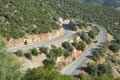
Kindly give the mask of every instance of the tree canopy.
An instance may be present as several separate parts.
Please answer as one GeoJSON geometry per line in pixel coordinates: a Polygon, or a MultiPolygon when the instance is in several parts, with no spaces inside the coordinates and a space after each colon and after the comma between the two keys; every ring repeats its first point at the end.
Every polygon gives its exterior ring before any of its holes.
{"type": "Polygon", "coordinates": [[[77,79],[71,76],[63,75],[62,75],[58,72],[52,70],[46,69],[43,68],[43,67],[40,67],[36,68],[27,70],[27,72],[22,80],[77,80],[77,79]]]}
{"type": "Polygon", "coordinates": [[[0,80],[21,80],[22,75],[21,64],[21,63],[17,61],[14,55],[6,51],[6,46],[4,42],[2,37],[0,35],[0,69],[1,67],[0,72],[0,80]]]}
{"type": "Polygon", "coordinates": [[[25,36],[27,34],[37,34],[51,32],[53,30],[60,29],[60,26],[57,24],[56,23],[58,19],[58,16],[55,11],[52,10],[50,6],[45,4],[40,0],[23,0],[25,1],[17,0],[3,0],[5,1],[0,1],[0,34],[4,37],[10,38],[14,38],[17,39],[17,38],[25,36]]]}

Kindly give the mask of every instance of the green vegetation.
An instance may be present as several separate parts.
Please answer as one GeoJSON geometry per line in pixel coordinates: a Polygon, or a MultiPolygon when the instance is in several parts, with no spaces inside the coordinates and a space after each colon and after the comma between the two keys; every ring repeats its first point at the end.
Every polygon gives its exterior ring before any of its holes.
{"type": "Polygon", "coordinates": [[[89,63],[88,62],[87,67],[84,68],[84,72],[85,71],[90,75],[87,76],[83,74],[80,74],[79,77],[81,80],[119,80],[120,78],[119,77],[115,78],[114,79],[113,71],[114,73],[114,69],[113,65],[115,64],[115,66],[119,65],[120,63],[119,57],[117,57],[114,55],[110,53],[109,55],[108,53],[106,54],[104,53],[109,52],[107,51],[108,47],[107,48],[105,43],[104,45],[100,46],[100,50],[99,48],[94,54],[93,58],[94,60],[94,56],[96,60],[97,58],[97,62],[95,59],[95,62],[93,63],[89,63]],[[101,61],[104,57],[105,61],[101,63],[101,61]]]}
{"type": "Polygon", "coordinates": [[[21,57],[23,56],[23,51],[21,50],[17,50],[19,51],[15,52],[16,56],[21,57]]]}
{"type": "Polygon", "coordinates": [[[86,39],[86,43],[89,44],[92,42],[90,38],[89,37],[86,39]]]}
{"type": "Polygon", "coordinates": [[[95,22],[100,25],[107,29],[107,31],[111,34],[116,38],[118,38],[119,37],[120,39],[120,22],[119,24],[120,20],[120,11],[110,8],[99,6],[90,5],[78,2],[78,0],[62,0],[64,1],[57,0],[53,1],[55,0],[43,0],[45,3],[46,4],[50,5],[52,8],[54,10],[61,16],[64,18],[69,18],[80,19],[87,22],[95,22]]]}
{"type": "Polygon", "coordinates": [[[91,40],[86,32],[82,31],[80,34],[80,38],[88,44],[92,43],[91,42],[91,40]]]}
{"type": "Polygon", "coordinates": [[[6,45],[4,41],[2,36],[0,34],[0,52],[7,50],[6,49],[6,45]]]}
{"type": "Polygon", "coordinates": [[[103,45],[99,48],[101,49],[98,49],[94,54],[93,52],[94,56],[93,54],[93,60],[96,61],[97,61],[101,58],[99,57],[104,57],[106,51],[106,47],[107,46],[103,45]]]}
{"type": "Polygon", "coordinates": [[[92,37],[90,38],[95,39],[96,35],[95,36],[95,31],[94,30],[90,30],[88,33],[89,37],[92,37]]]}
{"type": "Polygon", "coordinates": [[[39,53],[38,52],[36,48],[32,48],[34,49],[31,49],[31,54],[34,56],[38,56],[39,53]]]}
{"type": "Polygon", "coordinates": [[[57,57],[62,56],[62,48],[54,48],[52,49],[51,49],[49,53],[49,57],[52,59],[56,59],[57,57]]]}
{"type": "Polygon", "coordinates": [[[114,78],[113,75],[109,74],[105,74],[101,76],[89,76],[85,77],[87,76],[81,76],[83,75],[80,76],[81,80],[120,80],[120,78],[114,78]]]}
{"type": "Polygon", "coordinates": [[[98,26],[91,27],[94,29],[96,35],[99,33],[100,29],[99,30],[98,26]]]}
{"type": "Polygon", "coordinates": [[[117,38],[112,41],[110,46],[109,47],[112,51],[116,53],[117,52],[119,52],[120,48],[120,38],[117,38]]]}
{"type": "Polygon", "coordinates": [[[112,74],[112,69],[110,65],[108,64],[102,63],[104,64],[98,64],[98,65],[95,63],[90,63],[92,64],[89,63],[85,69],[86,73],[87,72],[92,76],[100,76],[106,74],[112,74]]]}
{"type": "Polygon", "coordinates": [[[86,68],[85,67],[85,71],[89,73],[89,74],[93,76],[97,75],[98,70],[97,65],[98,64],[94,64],[92,63],[93,64],[88,64],[86,68]]]}
{"type": "Polygon", "coordinates": [[[112,57],[111,60],[115,65],[120,65],[120,59],[115,57],[112,57]]]}
{"type": "Polygon", "coordinates": [[[104,64],[99,64],[98,67],[98,75],[102,75],[107,73],[108,74],[112,74],[112,67],[110,65],[106,64],[102,63],[104,64]]]}
{"type": "MultiPolygon", "coordinates": [[[[6,45],[3,45],[4,41],[2,41],[2,37],[0,35],[1,40],[0,38],[0,47],[3,46],[1,49],[0,54],[0,80],[78,80],[72,76],[62,75],[60,75],[62,74],[56,71],[54,71],[55,63],[56,62],[52,59],[45,59],[43,62],[44,66],[42,67],[35,68],[31,69],[28,69],[23,75],[21,68],[21,63],[19,63],[16,59],[13,54],[6,52],[6,48],[5,50],[6,47],[3,47],[6,45]]],[[[66,56],[67,58],[69,53],[71,53],[66,50],[61,48],[59,48],[53,47],[52,52],[54,52],[58,55],[56,56],[62,55],[66,56]]],[[[32,52],[26,53],[24,54],[26,58],[31,59],[32,59],[32,54],[36,56],[38,54],[36,49],[35,48],[30,51],[32,52]]],[[[16,55],[21,56],[22,53],[24,53],[20,50],[19,49],[16,53],[16,55]]]]}
{"type": "Polygon", "coordinates": [[[80,29],[83,28],[87,28],[88,26],[89,25],[85,22],[80,22],[79,21],[78,26],[80,29]]]}
{"type": "Polygon", "coordinates": [[[0,72],[0,80],[21,80],[22,74],[21,70],[20,67],[21,69],[21,64],[17,61],[13,54],[7,52],[3,52],[1,53],[0,54],[0,69],[1,67],[0,72]]]}
{"type": "Polygon", "coordinates": [[[74,51],[73,50],[73,49],[72,45],[68,42],[64,42],[63,44],[62,42],[62,47],[69,51],[70,52],[74,51]]]}
{"type": "Polygon", "coordinates": [[[117,38],[115,42],[119,44],[120,46],[120,38],[117,38]]]}
{"type": "Polygon", "coordinates": [[[84,42],[82,41],[76,42],[78,41],[75,41],[72,43],[74,47],[78,50],[84,51],[85,47],[86,47],[84,42]]]}
{"type": "Polygon", "coordinates": [[[32,58],[32,54],[30,53],[25,53],[24,56],[29,59],[31,60],[32,58]]]}
{"type": "Polygon", "coordinates": [[[68,57],[72,54],[67,50],[62,50],[63,56],[67,58],[68,57]]]}
{"type": "Polygon", "coordinates": [[[56,64],[54,60],[52,59],[45,59],[43,62],[45,68],[50,69],[48,70],[54,69],[55,64],[56,64]]]}
{"type": "Polygon", "coordinates": [[[0,72],[0,80],[21,80],[21,78],[23,75],[22,71],[21,70],[21,63],[17,61],[13,54],[6,52],[6,47],[4,42],[1,36],[0,37],[0,69],[1,67],[0,72]]]}
{"type": "Polygon", "coordinates": [[[46,47],[40,47],[39,49],[41,53],[47,54],[48,52],[48,48],[46,47]]]}
{"type": "MultiPolygon", "coordinates": [[[[95,22],[100,25],[105,27],[110,34],[114,36],[115,40],[110,46],[110,49],[114,51],[114,52],[118,52],[118,48],[120,43],[120,15],[120,11],[115,10],[111,8],[96,6],[89,5],[80,3],[74,0],[62,0],[64,1],[56,0],[27,0],[23,1],[19,0],[20,1],[10,0],[6,0],[2,1],[2,0],[0,2],[0,34],[5,37],[9,38],[13,38],[17,39],[17,38],[25,36],[27,34],[37,34],[50,32],[53,30],[60,29],[60,27],[57,23],[58,15],[56,15],[56,12],[60,16],[64,18],[72,18],[85,20],[87,22],[95,22]],[[117,48],[114,47],[118,46],[117,47],[117,48]]],[[[31,69],[28,70],[22,80],[72,80],[77,80],[71,76],[61,75],[57,72],[53,70],[55,64],[56,63],[52,60],[59,56],[64,55],[66,58],[70,55],[73,50],[74,45],[76,49],[84,51],[85,44],[82,41],[73,43],[73,46],[68,42],[61,43],[64,49],[60,48],[55,48],[55,47],[50,50],[49,55],[50,58],[43,61],[44,67],[42,67],[31,69]]],[[[1,35],[0,38],[0,50],[1,48],[0,55],[0,79],[3,80],[20,80],[20,79],[22,75],[20,68],[20,63],[17,62],[12,54],[5,52],[5,44],[2,40],[1,35]]],[[[99,64],[93,63],[95,64],[90,64],[86,67],[86,71],[91,75],[87,77],[82,76],[80,80],[115,80],[112,74],[112,70],[110,65],[105,63],[99,64]]],[[[32,59],[32,54],[34,55],[38,55],[38,54],[35,49],[34,51],[33,49],[32,53],[25,53],[25,57],[29,59],[32,59]]],[[[98,58],[104,55],[104,49],[101,49],[96,52],[95,57],[98,58]]],[[[97,34],[96,30],[91,30],[88,34],[90,37],[94,39],[96,34],[97,34]]],[[[41,52],[47,54],[48,54],[48,52],[47,48],[40,48],[41,52]]],[[[111,59],[112,63],[119,64],[119,60],[115,59],[111,59]]],[[[89,40],[85,37],[83,37],[83,41],[84,39],[87,44],[89,44],[89,40]]],[[[79,27],[86,26],[86,24],[84,24],[78,23],[79,27]]],[[[21,55],[21,52],[19,50],[18,55],[21,55]]],[[[25,45],[27,45],[27,42],[25,42],[25,45]]],[[[82,34],[85,35],[86,37],[86,34],[82,34]]]]}
{"type": "Polygon", "coordinates": [[[58,47],[55,47],[51,49],[48,55],[50,59],[56,59],[58,57],[62,56],[67,57],[71,55],[71,51],[70,53],[68,50],[60,48],[61,47],[56,48],[58,47]]]}
{"type": "Polygon", "coordinates": [[[24,43],[26,46],[28,44],[26,39],[24,43]]]}
{"type": "Polygon", "coordinates": [[[18,39],[17,38],[25,36],[27,34],[37,34],[51,32],[53,30],[60,29],[60,26],[56,23],[58,19],[58,16],[55,11],[53,11],[49,5],[43,4],[45,3],[39,0],[27,0],[23,1],[17,0],[19,1],[13,0],[3,0],[5,1],[0,1],[0,34],[5,37],[9,38],[13,37],[12,38],[18,39]]]}
{"type": "Polygon", "coordinates": [[[71,76],[63,75],[62,76],[59,72],[48,69],[46,69],[42,67],[37,67],[39,68],[28,69],[23,79],[21,80],[77,80],[77,79],[71,76]]]}
{"type": "Polygon", "coordinates": [[[120,49],[120,45],[117,43],[113,42],[110,46],[109,48],[114,52],[118,52],[120,49]]]}

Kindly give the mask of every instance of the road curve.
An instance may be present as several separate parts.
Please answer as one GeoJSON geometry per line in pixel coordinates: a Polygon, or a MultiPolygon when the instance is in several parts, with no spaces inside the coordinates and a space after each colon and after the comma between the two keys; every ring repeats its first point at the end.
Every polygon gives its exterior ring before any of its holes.
{"type": "MultiPolygon", "coordinates": [[[[9,52],[16,52],[17,50],[21,50],[26,51],[30,49],[37,48],[43,46],[47,46],[45,47],[52,45],[53,45],[59,42],[63,42],[72,36],[74,35],[72,34],[76,33],[70,30],[65,27],[63,27],[64,29],[64,33],[65,31],[64,35],[58,38],[56,38],[52,40],[38,43],[36,43],[28,45],[21,46],[13,48],[10,48],[6,50],[9,52]]],[[[63,25],[67,25],[69,23],[64,23],[63,21],[63,25]]]]}
{"type": "Polygon", "coordinates": [[[99,26],[100,31],[97,38],[97,43],[92,43],[90,47],[86,50],[84,51],[86,52],[82,53],[84,54],[79,57],[72,63],[66,67],[61,71],[62,74],[71,75],[77,76],[79,73],[79,72],[82,68],[82,67],[86,66],[84,65],[90,61],[90,59],[92,59],[93,54],[91,54],[95,51],[97,50],[95,49],[98,49],[100,45],[101,45],[106,41],[107,35],[106,31],[101,27],[99,26]]]}

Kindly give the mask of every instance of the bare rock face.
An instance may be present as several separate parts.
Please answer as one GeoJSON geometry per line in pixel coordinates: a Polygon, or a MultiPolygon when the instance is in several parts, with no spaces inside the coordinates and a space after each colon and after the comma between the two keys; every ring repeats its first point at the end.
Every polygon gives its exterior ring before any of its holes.
{"type": "Polygon", "coordinates": [[[6,45],[7,43],[7,48],[11,48],[25,45],[25,41],[28,43],[26,44],[31,44],[35,43],[42,42],[54,39],[63,35],[64,33],[63,29],[59,29],[61,30],[52,31],[51,33],[42,34],[34,35],[26,35],[25,37],[17,39],[14,39],[10,38],[9,40],[5,39],[6,45]]]}

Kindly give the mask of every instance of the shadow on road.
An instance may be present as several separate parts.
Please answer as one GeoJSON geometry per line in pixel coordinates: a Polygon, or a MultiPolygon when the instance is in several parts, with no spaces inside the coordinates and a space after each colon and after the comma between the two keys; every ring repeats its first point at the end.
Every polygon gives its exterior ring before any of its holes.
{"type": "Polygon", "coordinates": [[[64,30],[68,30],[72,31],[68,26],[68,24],[63,23],[62,26],[64,29],[64,30]]]}
{"type": "MultiPolygon", "coordinates": [[[[86,56],[88,59],[92,59],[94,54],[95,54],[98,49],[99,48],[93,48],[89,51],[91,51],[91,54],[86,56]]],[[[77,70],[81,71],[79,70],[84,70],[85,72],[86,68],[84,66],[83,64],[82,67],[79,67],[75,69],[77,70]]],[[[80,78],[80,77],[79,73],[78,75],[74,75],[74,77],[79,78],[80,78]]],[[[87,64],[88,63],[84,64],[87,65],[87,64]]]]}
{"type": "MultiPolygon", "coordinates": [[[[85,70],[87,68],[83,67],[79,67],[79,68],[76,69],[78,70],[85,70]]],[[[73,75],[74,77],[79,78],[80,78],[80,77],[79,73],[78,75],[73,75]]]]}
{"type": "Polygon", "coordinates": [[[93,48],[89,51],[91,51],[91,54],[95,54],[98,49],[99,48],[93,48]]]}
{"type": "Polygon", "coordinates": [[[93,55],[87,55],[86,57],[90,59],[94,58],[93,57],[93,55]]]}
{"type": "Polygon", "coordinates": [[[75,69],[79,70],[84,70],[86,68],[84,67],[80,67],[75,69]]]}

